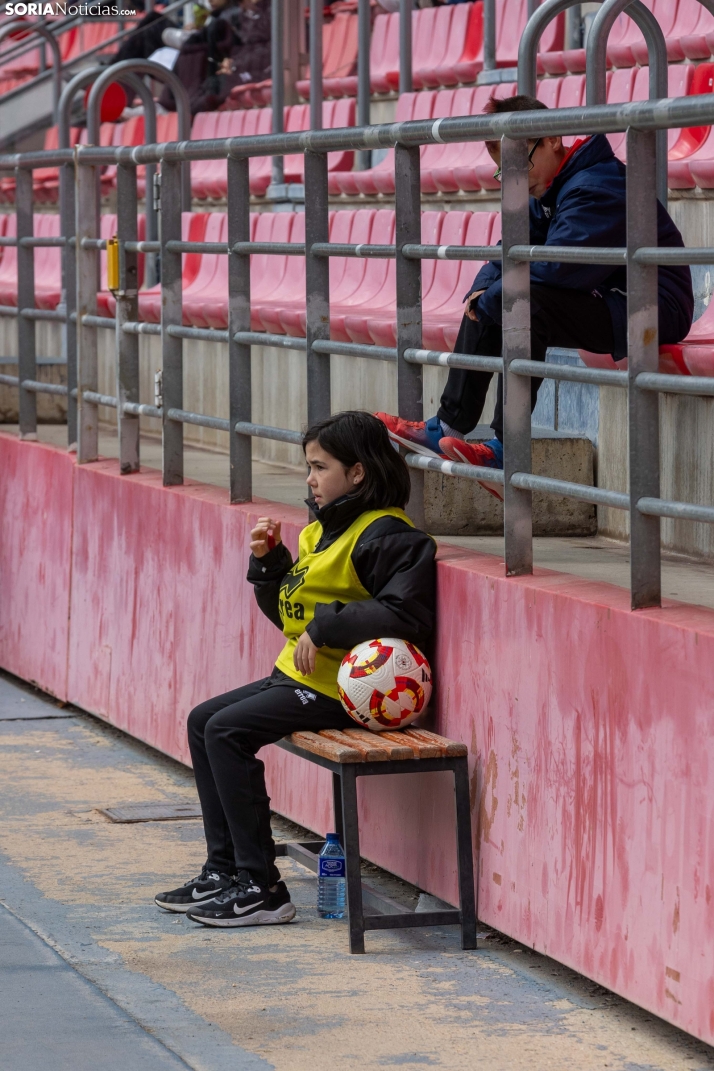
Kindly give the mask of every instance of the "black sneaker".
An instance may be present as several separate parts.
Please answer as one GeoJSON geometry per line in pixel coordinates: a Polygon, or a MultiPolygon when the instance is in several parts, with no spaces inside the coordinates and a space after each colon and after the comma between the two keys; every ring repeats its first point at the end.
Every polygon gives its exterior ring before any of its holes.
{"type": "Polygon", "coordinates": [[[252,881],[246,872],[242,872],[238,883],[226,890],[204,905],[193,907],[188,911],[187,918],[203,925],[217,927],[236,927],[252,925],[287,923],[295,917],[296,910],[290,899],[290,895],[283,881],[278,882],[276,889],[272,894],[267,887],[252,881]]]}
{"type": "Polygon", "coordinates": [[[182,886],[174,890],[157,894],[154,901],[158,906],[168,911],[179,913],[185,913],[192,907],[209,900],[231,887],[235,881],[235,876],[231,876],[212,870],[205,865],[199,875],[182,886]]]}

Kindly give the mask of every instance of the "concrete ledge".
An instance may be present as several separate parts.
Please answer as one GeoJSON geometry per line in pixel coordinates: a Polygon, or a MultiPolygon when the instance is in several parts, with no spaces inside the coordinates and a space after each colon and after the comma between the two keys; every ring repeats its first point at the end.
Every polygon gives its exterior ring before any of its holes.
{"type": "MultiPolygon", "coordinates": [[[[425,504],[427,529],[434,535],[481,535],[498,534],[503,531],[503,504],[475,481],[459,479],[434,472],[425,472],[425,504]]],[[[532,465],[534,474],[590,485],[594,484],[594,450],[590,440],[565,433],[533,427],[532,465]]],[[[597,531],[596,509],[592,504],[535,492],[533,496],[533,529],[535,535],[565,536],[592,535],[597,531]]],[[[492,437],[491,429],[480,426],[471,438],[475,441],[482,441],[492,437]]]]}

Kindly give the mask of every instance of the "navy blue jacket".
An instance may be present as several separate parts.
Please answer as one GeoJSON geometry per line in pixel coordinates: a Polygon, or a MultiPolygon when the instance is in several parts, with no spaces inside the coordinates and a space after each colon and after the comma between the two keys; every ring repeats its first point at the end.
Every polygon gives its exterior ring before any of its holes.
{"type": "MultiPolygon", "coordinates": [[[[541,199],[530,198],[530,240],[532,244],[547,245],[624,247],[626,243],[626,166],[616,158],[606,137],[597,134],[582,145],[566,163],[541,199]]],[[[614,357],[619,360],[627,356],[627,280],[625,267],[534,262],[531,266],[531,283],[598,293],[606,301],[612,317],[614,340],[614,357]]],[[[686,266],[659,267],[659,337],[662,344],[679,342],[688,334],[692,321],[694,305],[690,268],[686,266]]],[[[484,313],[496,323],[502,322],[501,262],[485,264],[476,277],[471,290],[485,290],[478,303],[479,318],[484,313]]],[[[684,245],[680,232],[663,206],[658,202],[658,246],[663,247],[680,247],[684,245]]]]}

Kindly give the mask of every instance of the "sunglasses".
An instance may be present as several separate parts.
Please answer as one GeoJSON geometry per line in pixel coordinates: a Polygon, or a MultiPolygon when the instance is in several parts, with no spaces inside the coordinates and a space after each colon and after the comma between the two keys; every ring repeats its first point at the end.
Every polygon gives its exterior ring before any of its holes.
{"type": "MultiPolygon", "coordinates": [[[[540,143],[541,139],[537,139],[528,154],[528,169],[529,171],[533,169],[534,165],[532,158],[535,151],[540,143]]],[[[493,176],[495,180],[500,179],[502,172],[501,166],[499,167],[493,176]]]]}

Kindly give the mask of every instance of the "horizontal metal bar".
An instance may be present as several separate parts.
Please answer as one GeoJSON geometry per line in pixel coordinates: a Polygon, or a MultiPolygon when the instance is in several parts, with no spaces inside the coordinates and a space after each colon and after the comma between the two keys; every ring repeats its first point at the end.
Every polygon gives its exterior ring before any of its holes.
{"type": "Polygon", "coordinates": [[[161,324],[145,322],[125,321],[122,326],[122,330],[128,334],[161,336],[161,324]]]}
{"type": "Polygon", "coordinates": [[[89,314],[85,314],[82,318],[82,322],[83,326],[111,330],[115,330],[115,318],[102,317],[89,314]]]}
{"type": "Polygon", "coordinates": [[[432,259],[482,261],[480,260],[500,261],[502,257],[502,249],[501,245],[493,246],[463,246],[445,245],[441,246],[421,244],[406,244],[401,249],[402,255],[408,259],[432,259]]]}
{"type": "Polygon", "coordinates": [[[163,415],[163,409],[158,407],[139,403],[125,402],[123,406],[123,411],[131,415],[155,417],[160,419],[163,415]]]}
{"type": "Polygon", "coordinates": [[[628,377],[627,372],[607,369],[595,369],[584,367],[557,364],[553,362],[540,362],[525,360],[513,360],[510,365],[510,371],[518,375],[550,379],[626,388],[628,384],[628,377]]]}
{"type": "Polygon", "coordinates": [[[562,263],[618,265],[626,263],[626,250],[606,247],[522,245],[509,248],[509,258],[518,261],[529,261],[562,263]]]}
{"type": "Polygon", "coordinates": [[[667,393],[671,393],[691,395],[714,395],[714,378],[704,377],[669,375],[658,373],[639,373],[635,380],[636,386],[641,389],[667,393]]]}
{"type": "Polygon", "coordinates": [[[42,247],[64,247],[66,244],[66,239],[60,236],[46,237],[25,236],[16,241],[16,244],[23,248],[42,247]]]}
{"type": "Polygon", "coordinates": [[[169,419],[179,422],[191,424],[228,432],[230,431],[230,424],[229,420],[191,412],[175,408],[170,408],[166,414],[169,419]]]}
{"type": "Polygon", "coordinates": [[[38,381],[26,379],[21,382],[23,388],[34,393],[45,393],[55,395],[67,395],[68,389],[66,385],[45,383],[38,381]]]}
{"type": "Polygon", "coordinates": [[[158,241],[126,241],[123,246],[127,252],[146,253],[161,253],[161,243],[158,241]]]}
{"type": "Polygon", "coordinates": [[[648,247],[642,247],[634,253],[633,258],[636,263],[645,264],[672,265],[703,264],[707,265],[714,264],[714,248],[708,247],[666,248],[648,247]]]}
{"type": "Polygon", "coordinates": [[[539,476],[528,473],[514,473],[511,479],[511,484],[518,489],[536,491],[580,500],[603,506],[625,510],[630,510],[630,498],[628,494],[620,493],[586,485],[539,476]]]}
{"type": "Polygon", "coordinates": [[[19,314],[24,319],[39,321],[49,321],[65,323],[67,320],[66,312],[61,309],[50,310],[34,309],[22,309],[19,314]]]}
{"type": "Polygon", "coordinates": [[[265,242],[253,242],[249,241],[235,243],[232,248],[232,252],[239,255],[252,254],[284,255],[305,257],[305,243],[265,242]]]}
{"type": "Polygon", "coordinates": [[[646,515],[665,517],[680,520],[700,521],[706,523],[714,523],[714,508],[669,500],[653,498],[640,498],[637,503],[637,510],[646,515]]]}
{"type": "Polygon", "coordinates": [[[371,359],[393,362],[397,360],[397,352],[396,348],[376,346],[367,344],[351,343],[329,340],[315,340],[312,347],[314,352],[324,354],[330,354],[371,359]]]}
{"type": "Polygon", "coordinates": [[[503,372],[503,362],[502,357],[470,355],[466,354],[409,348],[404,352],[404,359],[409,363],[461,368],[484,371],[497,372],[503,372]]]}
{"type": "MultiPolygon", "coordinates": [[[[44,356],[38,356],[36,359],[36,366],[66,366],[68,360],[64,357],[44,356]]],[[[19,365],[19,358],[15,356],[0,356],[0,365],[19,365]]]]}
{"type": "Polygon", "coordinates": [[[249,422],[237,422],[234,430],[238,434],[286,442],[298,445],[302,445],[302,433],[294,431],[256,424],[249,422]]]}
{"type": "MultiPolygon", "coordinates": [[[[167,251],[173,253],[190,253],[217,254],[228,255],[229,251],[229,246],[225,243],[201,242],[195,242],[176,240],[171,240],[166,243],[167,251]]],[[[160,243],[155,243],[158,247],[156,251],[160,251],[161,247],[160,243]]]]}
{"type": "Polygon", "coordinates": [[[425,927],[449,925],[458,925],[461,921],[461,914],[459,910],[454,909],[450,910],[423,912],[406,912],[399,914],[387,913],[373,915],[368,913],[363,916],[365,930],[378,930],[425,927]]]}
{"type": "Polygon", "coordinates": [[[186,327],[178,325],[168,325],[166,331],[169,336],[177,338],[222,343],[228,343],[229,339],[229,334],[228,330],[207,329],[191,327],[186,327]]]}
{"type": "Polygon", "coordinates": [[[396,258],[396,247],[392,245],[333,243],[313,243],[311,250],[312,254],[318,256],[336,256],[360,258],[396,258]]]}
{"type": "Polygon", "coordinates": [[[17,306],[0,306],[0,316],[17,316],[19,311],[17,306]]]}
{"type": "MultiPolygon", "coordinates": [[[[573,108],[448,117],[371,126],[237,137],[130,147],[79,147],[75,152],[80,163],[99,164],[121,162],[129,166],[168,160],[195,160],[286,155],[306,151],[321,152],[387,148],[397,144],[418,145],[498,140],[503,136],[521,138],[624,132],[631,126],[643,130],[714,125],[714,100],[711,93],[677,98],[573,108]]],[[[72,160],[71,152],[50,151],[0,156],[0,168],[43,166],[72,160]]]]}
{"type": "Polygon", "coordinates": [[[294,349],[306,351],[307,345],[305,338],[258,332],[236,332],[233,337],[236,342],[246,345],[258,345],[263,346],[294,349]]]}
{"type": "Polygon", "coordinates": [[[100,239],[83,238],[81,241],[81,248],[87,250],[106,250],[107,239],[100,239]]]}
{"type": "Polygon", "coordinates": [[[404,458],[408,466],[412,468],[440,472],[445,475],[495,483],[503,485],[504,481],[503,470],[470,465],[415,453],[407,453],[404,458]]]}
{"type": "Polygon", "coordinates": [[[18,244],[18,239],[15,237],[6,237],[2,236],[4,237],[0,237],[0,247],[16,247],[18,244]]]}
{"type": "Polygon", "coordinates": [[[0,374],[0,383],[4,385],[11,386],[19,387],[19,377],[5,374],[0,374]]]}
{"type": "Polygon", "coordinates": [[[82,393],[83,400],[92,404],[106,406],[112,408],[117,408],[117,401],[116,397],[105,395],[92,391],[85,390],[82,393]]]}

